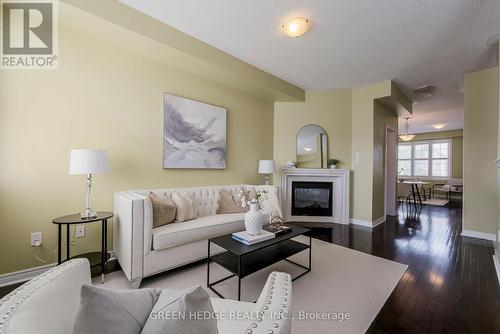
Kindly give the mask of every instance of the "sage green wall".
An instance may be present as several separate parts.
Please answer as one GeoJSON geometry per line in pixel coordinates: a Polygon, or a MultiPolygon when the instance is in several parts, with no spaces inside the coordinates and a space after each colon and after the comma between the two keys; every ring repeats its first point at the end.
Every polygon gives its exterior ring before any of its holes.
{"type": "MultiPolygon", "coordinates": [[[[84,176],[68,176],[68,161],[70,148],[99,148],[108,150],[112,173],[95,176],[94,204],[97,210],[113,210],[113,192],[122,189],[245,183],[256,183],[262,181],[256,171],[258,159],[273,158],[273,103],[188,73],[179,69],[134,53],[65,29],[64,23],[60,30],[59,46],[60,54],[59,69],[43,71],[1,71],[0,78],[0,208],[0,273],[11,272],[44,264],[35,259],[35,255],[52,264],[56,259],[56,227],[49,222],[54,217],[80,211],[83,205],[85,182],[84,176]],[[166,170],[162,168],[163,92],[172,93],[228,108],[227,129],[227,170],[166,170]],[[42,248],[33,248],[29,246],[30,232],[42,231],[44,238],[42,248]]],[[[71,250],[73,254],[100,248],[100,227],[88,225],[87,237],[78,240],[71,250]]],[[[348,153],[334,147],[332,152],[347,160],[348,153]]],[[[341,132],[350,126],[333,125],[334,130],[341,132]]],[[[109,248],[112,249],[110,228],[109,248]]]]}
{"type": "Polygon", "coordinates": [[[386,134],[386,126],[389,126],[397,132],[398,126],[398,118],[397,111],[379,102],[375,101],[374,106],[373,141],[373,174],[372,209],[372,217],[371,221],[376,220],[381,218],[385,218],[385,158],[386,134]]]}
{"type": "MultiPolygon", "coordinates": [[[[329,158],[339,158],[342,162],[340,168],[350,168],[351,164],[350,158],[351,144],[351,90],[336,90],[334,91],[306,91],[306,98],[305,102],[276,102],[274,112],[274,155],[279,175],[279,170],[287,160],[296,161],[296,137],[298,132],[304,125],[311,124],[316,124],[322,126],[325,130],[328,136],[329,158]]],[[[279,177],[277,175],[275,184],[279,182],[279,177]]]]}
{"type": "Polygon", "coordinates": [[[352,134],[351,138],[352,148],[351,155],[352,166],[351,189],[351,210],[350,214],[351,218],[371,222],[373,217],[372,205],[373,183],[374,119],[374,111],[375,99],[391,95],[391,81],[386,81],[377,84],[352,90],[352,134]]]}
{"type": "Polygon", "coordinates": [[[380,175],[384,173],[384,162],[380,159],[384,156],[380,152],[380,145],[385,145],[385,130],[386,124],[391,124],[397,129],[397,120],[392,119],[399,113],[411,112],[412,102],[406,97],[395,83],[389,80],[372,85],[352,90],[352,167],[351,190],[351,218],[365,224],[372,224],[377,219],[385,215],[380,208],[385,206],[385,185],[380,183],[380,175]],[[374,155],[378,157],[374,161],[374,155]],[[379,117],[377,111],[381,112],[379,117]],[[377,113],[377,119],[374,118],[377,113]]]}
{"type": "Polygon", "coordinates": [[[496,185],[494,181],[497,177],[497,170],[494,162],[497,156],[498,114],[498,95],[499,91],[498,66],[487,69],[470,73],[465,76],[464,92],[465,98],[464,110],[463,155],[464,162],[463,167],[464,189],[463,220],[463,229],[492,234],[496,234],[496,206],[497,202],[496,195],[496,185]]]}
{"type": "MultiPolygon", "coordinates": [[[[452,143],[452,178],[463,178],[463,130],[451,130],[449,131],[429,132],[416,134],[412,141],[419,141],[439,139],[451,139],[452,143]]],[[[399,140],[400,143],[404,141],[399,140]]],[[[421,177],[422,180],[426,178],[421,177]]]]}

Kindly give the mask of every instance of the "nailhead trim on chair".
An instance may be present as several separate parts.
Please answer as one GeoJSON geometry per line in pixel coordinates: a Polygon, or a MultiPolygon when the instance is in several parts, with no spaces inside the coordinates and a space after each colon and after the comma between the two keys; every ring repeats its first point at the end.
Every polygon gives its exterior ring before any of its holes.
{"type": "MultiPolygon", "coordinates": [[[[269,310],[269,306],[267,306],[271,304],[272,294],[275,289],[274,285],[276,281],[277,272],[273,272],[270,276],[272,277],[269,280],[269,285],[266,298],[267,300],[266,304],[263,308],[264,312],[265,311],[269,310]]],[[[282,291],[283,295],[288,297],[288,289],[287,287],[290,280],[290,275],[286,273],[278,273],[282,275],[285,282],[283,282],[283,287],[282,291]]],[[[254,332],[262,321],[263,320],[260,315],[257,319],[257,323],[252,322],[245,332],[247,334],[253,334],[254,332]]],[[[278,320],[282,320],[282,315],[285,311],[287,307],[285,303],[288,299],[285,297],[281,300],[284,302],[280,305],[278,320]]],[[[274,329],[270,329],[266,332],[269,334],[274,334],[275,330],[279,328],[279,323],[275,322],[271,325],[274,329]]]]}
{"type": "Polygon", "coordinates": [[[86,259],[73,259],[55,267],[36,277],[16,289],[0,300],[0,334],[7,333],[9,322],[21,305],[32,295],[41,288],[78,264],[87,261],[86,259]],[[19,300],[6,311],[2,309],[7,302],[20,293],[25,293],[20,300],[19,300]]]}

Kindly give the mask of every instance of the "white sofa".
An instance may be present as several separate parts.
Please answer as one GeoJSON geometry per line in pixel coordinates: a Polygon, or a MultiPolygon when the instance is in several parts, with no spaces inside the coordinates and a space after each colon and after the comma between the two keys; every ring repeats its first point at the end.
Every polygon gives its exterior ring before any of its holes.
{"type": "MultiPolygon", "coordinates": [[[[278,188],[274,186],[228,185],[224,186],[215,186],[188,188],[160,189],[149,189],[122,191],[116,192],[114,198],[114,209],[115,215],[113,237],[114,252],[122,268],[132,287],[137,288],[143,278],[193,262],[203,259],[207,257],[207,240],[212,237],[244,230],[244,214],[217,214],[220,190],[225,189],[237,196],[241,190],[248,190],[253,187],[257,191],[266,189],[268,198],[262,203],[263,209],[269,216],[277,214],[281,215],[281,210],[279,206],[278,188]],[[197,218],[189,221],[168,224],[157,228],[152,229],[152,204],[147,195],[151,192],[170,195],[175,191],[189,194],[194,200],[194,208],[197,218]]],[[[211,250],[212,255],[223,250],[214,244],[211,250]]]]}
{"type": "MultiPolygon", "coordinates": [[[[75,259],[64,263],[38,276],[16,289],[0,300],[0,334],[67,334],[73,332],[73,327],[80,302],[80,292],[82,284],[91,284],[89,261],[85,259],[75,259]]],[[[283,334],[290,333],[291,319],[286,316],[290,310],[292,293],[290,275],[285,273],[273,272],[268,278],[265,286],[256,303],[251,303],[215,298],[210,298],[216,314],[227,314],[227,312],[244,312],[244,314],[261,314],[265,312],[263,317],[256,320],[251,319],[239,320],[228,320],[230,316],[222,316],[217,322],[219,334],[232,333],[250,333],[255,334],[266,333],[283,334]],[[283,314],[278,320],[275,314],[283,314]]]]}

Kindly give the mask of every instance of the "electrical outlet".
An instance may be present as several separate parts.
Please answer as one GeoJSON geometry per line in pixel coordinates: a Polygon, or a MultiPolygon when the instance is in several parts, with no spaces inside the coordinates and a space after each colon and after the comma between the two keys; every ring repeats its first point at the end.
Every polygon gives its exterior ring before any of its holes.
{"type": "Polygon", "coordinates": [[[75,238],[81,238],[85,237],[85,226],[83,225],[79,226],[76,226],[75,233],[75,238]]]}
{"type": "Polygon", "coordinates": [[[35,233],[31,233],[31,245],[32,247],[36,247],[41,246],[43,239],[43,237],[42,232],[33,232],[35,233]]]}

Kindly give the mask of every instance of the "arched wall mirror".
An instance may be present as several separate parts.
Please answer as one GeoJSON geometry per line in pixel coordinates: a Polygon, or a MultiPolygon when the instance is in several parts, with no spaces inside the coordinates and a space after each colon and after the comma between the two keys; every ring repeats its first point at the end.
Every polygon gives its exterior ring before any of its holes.
{"type": "Polygon", "coordinates": [[[327,162],[328,158],[327,154],[328,150],[328,138],[325,130],[320,125],[310,124],[301,128],[298,133],[296,146],[297,156],[296,166],[299,168],[327,168],[327,162]]]}

